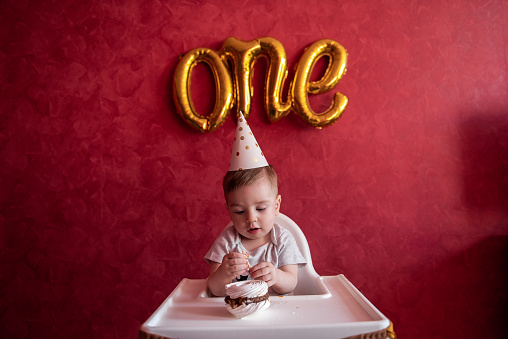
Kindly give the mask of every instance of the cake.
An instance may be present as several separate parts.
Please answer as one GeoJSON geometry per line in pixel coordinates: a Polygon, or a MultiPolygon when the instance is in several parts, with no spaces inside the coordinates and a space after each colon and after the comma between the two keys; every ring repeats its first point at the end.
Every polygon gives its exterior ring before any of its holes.
{"type": "Polygon", "coordinates": [[[233,283],[226,285],[226,295],[225,300],[227,309],[230,313],[239,318],[242,318],[252,314],[258,311],[264,310],[270,306],[270,301],[268,291],[268,286],[265,281],[255,280],[248,280],[233,283]]]}

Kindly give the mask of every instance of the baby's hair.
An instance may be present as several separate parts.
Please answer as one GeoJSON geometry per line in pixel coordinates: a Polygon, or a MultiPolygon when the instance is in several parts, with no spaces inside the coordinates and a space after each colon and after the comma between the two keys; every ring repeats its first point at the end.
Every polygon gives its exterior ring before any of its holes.
{"type": "Polygon", "coordinates": [[[224,178],[223,183],[223,188],[226,201],[227,203],[227,194],[240,188],[251,184],[264,176],[267,178],[276,197],[278,194],[278,190],[277,175],[272,165],[268,165],[268,166],[251,169],[232,171],[227,172],[224,178]]]}

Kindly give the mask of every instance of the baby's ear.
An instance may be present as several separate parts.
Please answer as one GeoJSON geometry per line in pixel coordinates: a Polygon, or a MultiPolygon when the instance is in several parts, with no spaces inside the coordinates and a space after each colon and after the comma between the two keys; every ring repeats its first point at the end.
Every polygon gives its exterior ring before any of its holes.
{"type": "Polygon", "coordinates": [[[279,215],[280,211],[281,199],[281,195],[278,195],[276,199],[276,202],[275,215],[279,215]]]}

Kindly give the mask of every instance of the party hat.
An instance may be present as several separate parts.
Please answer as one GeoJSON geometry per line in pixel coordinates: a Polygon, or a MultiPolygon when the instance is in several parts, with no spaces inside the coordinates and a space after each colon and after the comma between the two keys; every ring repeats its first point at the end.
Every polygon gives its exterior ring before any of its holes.
{"type": "Polygon", "coordinates": [[[241,111],[239,115],[236,132],[232,150],[229,171],[243,170],[268,166],[268,164],[246,120],[241,111]]]}

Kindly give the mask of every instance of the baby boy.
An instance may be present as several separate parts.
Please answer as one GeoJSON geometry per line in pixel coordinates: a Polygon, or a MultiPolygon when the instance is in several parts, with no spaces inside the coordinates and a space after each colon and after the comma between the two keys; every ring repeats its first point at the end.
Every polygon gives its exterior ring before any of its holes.
{"type": "Polygon", "coordinates": [[[225,293],[225,285],[240,279],[241,275],[249,275],[253,279],[265,281],[276,293],[283,294],[290,293],[296,287],[298,267],[307,264],[299,250],[295,240],[290,231],[280,226],[275,223],[275,216],[279,214],[281,197],[278,193],[277,176],[272,166],[268,164],[242,114],[238,121],[237,131],[232,155],[230,168],[223,180],[223,186],[227,209],[233,225],[223,230],[204,258],[210,265],[210,272],[207,282],[209,290],[214,295],[222,297],[225,293]]]}

